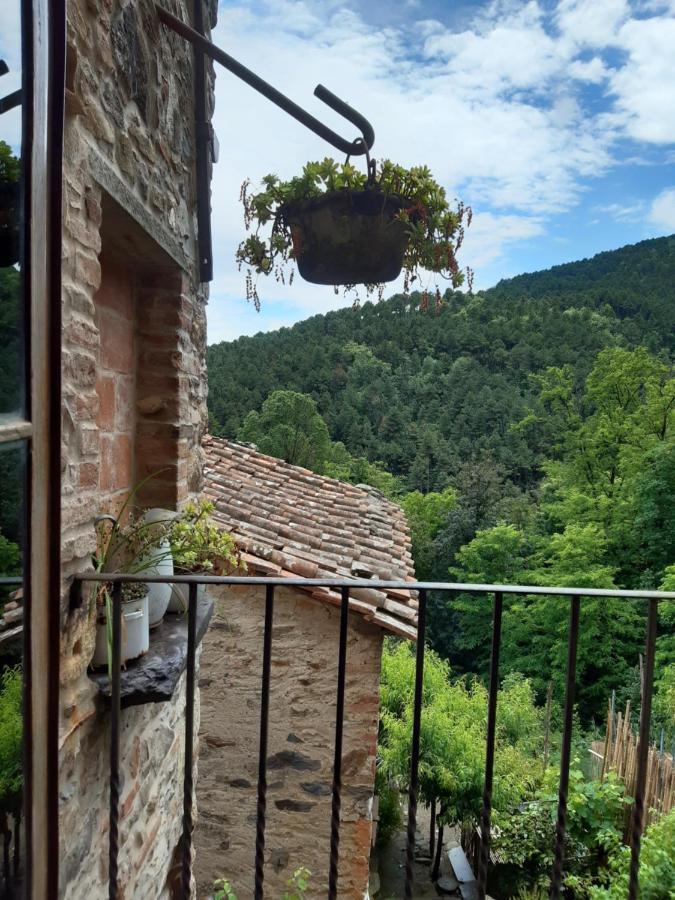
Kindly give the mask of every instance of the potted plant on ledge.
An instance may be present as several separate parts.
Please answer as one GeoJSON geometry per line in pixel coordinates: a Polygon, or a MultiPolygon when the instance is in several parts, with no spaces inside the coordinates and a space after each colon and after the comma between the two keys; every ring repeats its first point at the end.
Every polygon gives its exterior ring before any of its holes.
{"type": "MultiPolygon", "coordinates": [[[[197,504],[187,503],[183,511],[172,521],[168,537],[176,574],[197,575],[218,575],[244,569],[239,552],[231,535],[217,526],[210,518],[215,506],[207,501],[201,501],[197,504]]],[[[168,612],[185,612],[188,607],[189,588],[187,584],[174,584],[168,612]]],[[[205,585],[198,585],[198,596],[204,595],[205,585]]]]}
{"type": "MultiPolygon", "coordinates": [[[[236,256],[239,267],[246,266],[246,294],[259,310],[257,276],[270,275],[285,283],[287,267],[294,261],[302,277],[311,283],[344,285],[347,291],[362,283],[368,294],[377,291],[381,298],[384,282],[395,280],[403,269],[405,293],[418,282],[428,303],[429,288],[424,289],[423,271],[448,280],[454,289],[463,284],[465,273],[460,270],[456,256],[473,213],[460,202],[452,209],[443,187],[434,180],[427,166],[405,168],[384,159],[379,165],[369,160],[367,176],[347,161],[341,165],[330,158],[306,164],[301,175],[286,182],[271,174],[262,178],[262,190],[251,194],[249,180],[243,183],[240,198],[243,204],[245,228],[251,233],[239,246],[236,256]]],[[[440,304],[440,290],[435,283],[432,291],[440,304]]],[[[466,269],[470,289],[472,272],[466,269]]],[[[287,280],[292,283],[292,269],[287,280]]]]}
{"type": "MultiPolygon", "coordinates": [[[[157,575],[173,575],[173,564],[168,536],[174,512],[162,510],[150,510],[138,515],[127,514],[127,508],[135,493],[134,489],[116,517],[105,513],[96,518],[97,550],[93,561],[97,572],[157,575]]],[[[128,582],[122,586],[122,648],[121,657],[123,663],[143,655],[149,648],[149,629],[160,624],[168,606],[171,593],[171,584],[145,584],[128,582]]],[[[96,597],[97,615],[97,628],[95,650],[91,665],[95,668],[107,665],[110,670],[112,638],[112,601],[110,584],[102,583],[98,588],[96,597]]]]}

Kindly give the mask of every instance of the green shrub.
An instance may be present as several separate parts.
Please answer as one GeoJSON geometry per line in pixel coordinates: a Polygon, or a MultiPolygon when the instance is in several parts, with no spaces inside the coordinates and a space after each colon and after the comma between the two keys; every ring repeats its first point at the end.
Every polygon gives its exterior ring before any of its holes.
{"type": "Polygon", "coordinates": [[[385,847],[397,831],[402,827],[402,816],[399,799],[399,792],[390,786],[389,782],[382,768],[377,768],[375,788],[379,800],[376,842],[378,847],[385,847]]]}
{"type": "MultiPolygon", "coordinates": [[[[672,900],[675,896],[675,809],[647,829],[643,839],[640,860],[639,879],[641,900],[672,900]]],[[[609,864],[609,878],[605,887],[591,889],[590,894],[591,900],[622,900],[627,896],[631,853],[630,848],[622,846],[613,854],[609,864]]]]}
{"type": "MultiPolygon", "coordinates": [[[[589,897],[592,886],[599,883],[605,875],[608,858],[620,848],[625,809],[630,800],[626,797],[623,785],[612,774],[603,781],[588,781],[577,768],[570,770],[566,843],[565,887],[570,895],[580,900],[589,897]]],[[[548,769],[544,785],[534,800],[516,811],[495,816],[497,831],[493,846],[503,864],[518,870],[528,890],[535,890],[548,879],[552,867],[557,809],[557,785],[559,774],[556,769],[548,769]]]]}
{"type": "MultiPolygon", "coordinates": [[[[299,867],[293,874],[287,883],[287,888],[284,892],[280,900],[304,900],[309,885],[309,881],[311,873],[304,867],[299,867]]],[[[218,879],[214,884],[214,889],[213,900],[239,900],[230,883],[227,879],[218,879]]]]}
{"type": "Polygon", "coordinates": [[[22,718],[22,673],[19,666],[5,670],[0,676],[0,807],[9,803],[18,795],[23,783],[22,748],[23,723],[22,718]]]}

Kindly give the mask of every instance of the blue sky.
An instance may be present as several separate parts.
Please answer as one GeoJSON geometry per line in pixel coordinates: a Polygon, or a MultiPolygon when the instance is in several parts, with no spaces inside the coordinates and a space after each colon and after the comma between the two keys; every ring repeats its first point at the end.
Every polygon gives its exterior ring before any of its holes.
{"type": "MultiPolygon", "coordinates": [[[[486,3],[443,0],[246,0],[222,3],[214,41],[343,133],[345,124],[311,95],[319,81],[365,113],[376,129],[374,153],[406,164],[427,163],[449,193],[472,205],[475,215],[459,261],[476,271],[476,288],[488,287],[504,277],[580,258],[647,238],[675,232],[675,0],[498,0],[486,3]]],[[[215,123],[222,149],[215,175],[213,207],[216,272],[209,309],[210,342],[276,328],[346,303],[331,290],[295,281],[291,289],[261,278],[262,313],[258,314],[243,299],[243,278],[232,262],[243,228],[237,190],[246,176],[256,183],[266,172],[292,177],[306,160],[332,155],[332,149],[223,70],[218,70],[215,123]]]]}

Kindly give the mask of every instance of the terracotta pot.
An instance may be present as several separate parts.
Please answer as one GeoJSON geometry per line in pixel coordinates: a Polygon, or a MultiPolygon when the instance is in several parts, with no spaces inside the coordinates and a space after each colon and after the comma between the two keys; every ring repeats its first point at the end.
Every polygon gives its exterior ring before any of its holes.
{"type": "Polygon", "coordinates": [[[404,254],[408,244],[408,224],[395,217],[406,205],[406,201],[398,196],[385,194],[374,186],[361,191],[336,191],[311,200],[288,203],[281,211],[282,218],[291,231],[293,250],[300,274],[307,281],[318,284],[373,284],[395,280],[401,272],[404,254]]]}

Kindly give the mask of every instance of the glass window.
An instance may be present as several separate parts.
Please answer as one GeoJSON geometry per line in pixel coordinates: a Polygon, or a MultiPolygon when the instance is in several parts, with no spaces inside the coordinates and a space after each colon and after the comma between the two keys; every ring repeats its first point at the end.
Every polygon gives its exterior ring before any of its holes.
{"type": "Polygon", "coordinates": [[[24,409],[23,347],[24,335],[21,295],[20,261],[22,228],[21,175],[22,117],[20,97],[22,74],[21,51],[21,23],[20,0],[2,0],[2,14],[0,18],[0,426],[14,419],[23,417],[24,409]]]}

